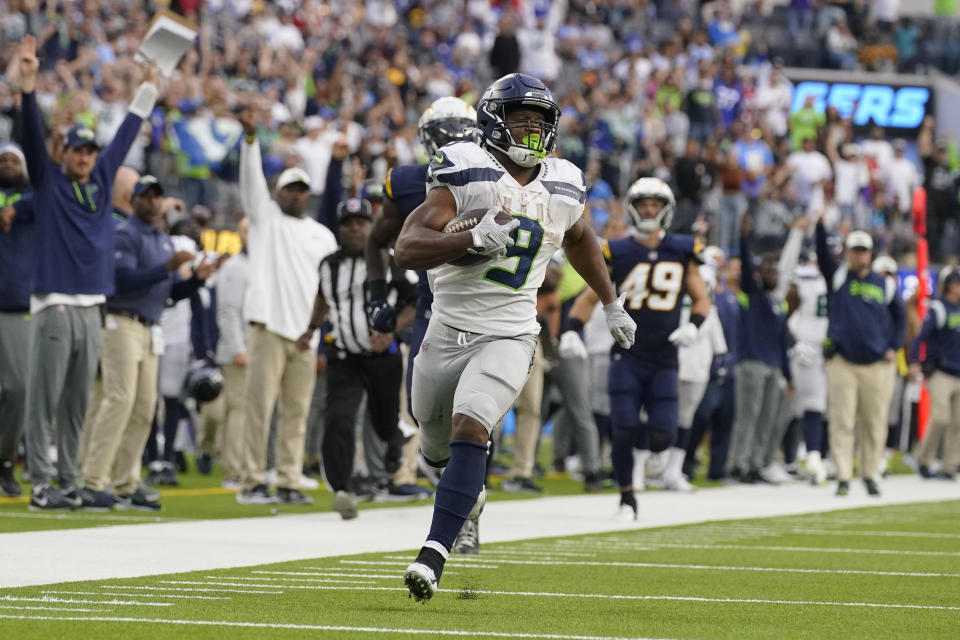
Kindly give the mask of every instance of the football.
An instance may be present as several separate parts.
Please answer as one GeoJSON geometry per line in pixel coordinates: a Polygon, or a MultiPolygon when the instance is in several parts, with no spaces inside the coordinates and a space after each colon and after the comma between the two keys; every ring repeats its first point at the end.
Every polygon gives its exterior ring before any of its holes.
{"type": "MultiPolygon", "coordinates": [[[[443,233],[453,233],[470,230],[479,223],[483,216],[487,213],[487,209],[476,209],[464,213],[454,218],[444,226],[443,233]]],[[[470,266],[486,262],[490,260],[488,256],[467,253],[448,262],[449,264],[457,266],[470,266]]],[[[504,210],[496,212],[495,221],[500,224],[505,224],[510,221],[512,216],[504,210]]]]}

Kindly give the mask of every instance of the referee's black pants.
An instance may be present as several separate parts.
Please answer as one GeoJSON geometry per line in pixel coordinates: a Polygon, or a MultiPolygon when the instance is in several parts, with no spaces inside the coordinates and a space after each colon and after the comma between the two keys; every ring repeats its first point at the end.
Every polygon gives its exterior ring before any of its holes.
{"type": "Polygon", "coordinates": [[[399,468],[404,438],[398,426],[402,372],[402,358],[396,353],[357,355],[336,351],[328,354],[327,385],[327,398],[322,453],[326,481],[333,491],[351,491],[350,483],[353,472],[356,439],[355,428],[357,413],[364,390],[367,394],[367,405],[375,432],[388,446],[384,468],[391,473],[399,468]]]}

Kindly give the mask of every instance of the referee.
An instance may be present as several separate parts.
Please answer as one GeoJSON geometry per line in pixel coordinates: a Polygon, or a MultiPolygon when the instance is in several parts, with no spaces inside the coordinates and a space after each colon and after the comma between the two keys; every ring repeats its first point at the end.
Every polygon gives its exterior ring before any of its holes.
{"type": "MultiPolygon", "coordinates": [[[[372,206],[366,199],[350,199],[340,204],[337,210],[341,248],[323,261],[320,267],[320,285],[310,326],[297,342],[302,351],[308,350],[315,331],[327,317],[333,328],[327,339],[333,343],[327,349],[327,400],[322,453],[325,477],[335,496],[333,507],[346,520],[357,516],[356,498],[351,494],[350,482],[353,472],[356,412],[365,391],[374,430],[387,445],[385,468],[391,474],[399,468],[404,440],[398,425],[402,367],[402,358],[395,342],[396,333],[384,334],[370,330],[365,309],[366,264],[364,250],[372,219],[372,206]]],[[[389,301],[400,310],[395,331],[401,332],[412,323],[417,294],[415,285],[404,277],[403,271],[393,267],[388,283],[395,290],[396,300],[389,301]]]]}

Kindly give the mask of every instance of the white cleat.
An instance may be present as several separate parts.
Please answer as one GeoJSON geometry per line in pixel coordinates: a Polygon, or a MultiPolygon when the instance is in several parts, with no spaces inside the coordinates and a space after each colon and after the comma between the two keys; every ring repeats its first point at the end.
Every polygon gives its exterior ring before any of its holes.
{"type": "Polygon", "coordinates": [[[686,477],[681,474],[675,476],[671,475],[665,475],[663,479],[663,489],[671,491],[684,492],[686,493],[695,491],[695,487],[688,481],[686,477]]]}
{"type": "Polygon", "coordinates": [[[410,592],[408,597],[412,597],[418,602],[424,602],[430,599],[436,593],[438,583],[433,569],[421,563],[416,562],[408,566],[404,576],[404,583],[410,592]]]}
{"type": "Polygon", "coordinates": [[[827,480],[827,471],[826,466],[822,460],[819,452],[812,452],[808,454],[806,462],[806,472],[810,483],[815,486],[820,486],[827,480]]]}
{"type": "Polygon", "coordinates": [[[633,522],[637,520],[637,510],[630,505],[621,503],[619,506],[617,511],[614,515],[614,520],[621,522],[633,522]]]}
{"type": "Polygon", "coordinates": [[[765,467],[759,472],[762,479],[766,482],[775,485],[779,485],[786,482],[789,482],[793,479],[780,464],[773,462],[765,467]]]}

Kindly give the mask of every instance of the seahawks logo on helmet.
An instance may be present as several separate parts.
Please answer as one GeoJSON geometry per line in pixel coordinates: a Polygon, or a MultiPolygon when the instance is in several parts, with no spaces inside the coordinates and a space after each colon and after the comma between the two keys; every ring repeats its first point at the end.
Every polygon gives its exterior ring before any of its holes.
{"type": "Polygon", "coordinates": [[[479,142],[479,130],[477,126],[477,111],[470,105],[457,97],[443,97],[433,102],[424,112],[418,122],[418,136],[428,155],[432,157],[436,155],[438,150],[445,145],[457,141],[479,142]]]}
{"type": "Polygon", "coordinates": [[[538,79],[522,73],[513,73],[498,79],[485,92],[478,105],[477,118],[481,133],[481,144],[505,153],[513,163],[523,167],[533,167],[554,151],[560,112],[559,106],[553,99],[549,89],[538,79]],[[520,108],[537,110],[543,114],[543,121],[530,122],[531,127],[540,132],[527,134],[519,143],[512,137],[508,125],[508,119],[511,112],[520,108]]]}

